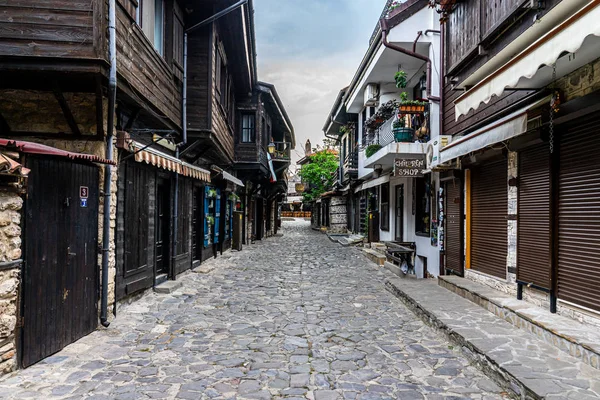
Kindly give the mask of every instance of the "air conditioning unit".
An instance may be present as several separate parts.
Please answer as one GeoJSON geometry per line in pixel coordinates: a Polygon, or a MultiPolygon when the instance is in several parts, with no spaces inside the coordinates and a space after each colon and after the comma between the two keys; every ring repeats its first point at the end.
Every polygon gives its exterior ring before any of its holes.
{"type": "Polygon", "coordinates": [[[453,137],[449,135],[441,135],[433,139],[428,142],[426,153],[426,168],[429,170],[436,168],[442,169],[447,168],[454,168],[449,165],[442,165],[440,162],[440,151],[450,143],[453,137]]]}
{"type": "Polygon", "coordinates": [[[364,91],[364,107],[374,107],[378,105],[379,99],[380,90],[379,89],[379,85],[375,83],[369,83],[364,91]]]}

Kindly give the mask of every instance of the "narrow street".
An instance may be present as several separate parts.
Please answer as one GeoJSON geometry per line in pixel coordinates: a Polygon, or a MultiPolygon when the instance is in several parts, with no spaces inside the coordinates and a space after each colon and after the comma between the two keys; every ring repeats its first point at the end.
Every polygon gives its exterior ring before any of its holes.
{"type": "Polygon", "coordinates": [[[385,273],[378,270],[355,249],[332,243],[323,235],[311,230],[308,221],[284,221],[283,236],[271,238],[206,263],[213,269],[204,274],[193,273],[181,278],[184,286],[171,295],[148,293],[141,299],[121,307],[109,329],[100,329],[36,365],[0,379],[0,397],[11,399],[37,398],[140,399],[154,398],[185,399],[225,398],[236,399],[306,398],[311,399],[492,399],[503,398],[499,388],[474,367],[449,343],[420,320],[384,288],[385,273]]]}

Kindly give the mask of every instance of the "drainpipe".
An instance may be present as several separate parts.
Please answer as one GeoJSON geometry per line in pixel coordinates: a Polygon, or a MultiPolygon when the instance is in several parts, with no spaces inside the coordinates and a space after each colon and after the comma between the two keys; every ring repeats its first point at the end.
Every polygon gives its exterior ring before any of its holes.
{"type": "MultiPolygon", "coordinates": [[[[109,32],[109,59],[110,63],[109,84],[108,113],[106,145],[106,157],[109,161],[113,159],[113,147],[114,119],[116,102],[117,82],[116,38],[116,0],[109,0],[109,22],[108,26],[109,32]]],[[[110,245],[111,196],[112,172],[112,165],[106,164],[104,172],[104,196],[102,254],[102,280],[101,313],[100,320],[103,327],[108,327],[110,324],[107,317],[108,297],[108,269],[110,245]]]]}
{"type": "Polygon", "coordinates": [[[431,79],[432,63],[430,58],[415,52],[393,44],[389,43],[387,38],[389,29],[385,18],[380,18],[380,25],[382,32],[382,44],[386,47],[399,52],[426,62],[427,68],[427,96],[429,101],[439,102],[440,98],[436,96],[431,96],[431,79]]]}

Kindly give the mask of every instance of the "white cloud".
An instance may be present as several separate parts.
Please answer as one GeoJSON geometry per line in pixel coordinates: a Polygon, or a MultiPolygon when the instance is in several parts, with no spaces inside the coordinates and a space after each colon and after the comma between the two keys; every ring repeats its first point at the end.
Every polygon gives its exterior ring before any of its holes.
{"type": "Polygon", "coordinates": [[[275,85],[295,128],[297,143],[296,159],[303,154],[304,143],[309,138],[313,144],[322,143],[323,136],[322,128],[339,90],[349,84],[368,46],[370,37],[385,4],[384,0],[255,0],[258,63],[259,79],[275,85]]]}

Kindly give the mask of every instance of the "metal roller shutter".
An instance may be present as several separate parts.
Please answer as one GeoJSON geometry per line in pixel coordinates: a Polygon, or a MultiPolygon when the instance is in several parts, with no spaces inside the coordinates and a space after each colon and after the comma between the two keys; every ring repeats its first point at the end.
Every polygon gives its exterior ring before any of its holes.
{"type": "Polygon", "coordinates": [[[548,144],[541,144],[525,150],[519,154],[519,181],[517,259],[517,279],[522,282],[531,283],[545,289],[551,289],[551,206],[550,183],[550,156],[548,144]]]}
{"type": "Polygon", "coordinates": [[[561,138],[560,147],[560,156],[558,214],[558,299],[566,300],[596,310],[600,311],[600,166],[598,155],[600,151],[600,122],[598,117],[568,126],[561,138]]]}
{"type": "Polygon", "coordinates": [[[445,183],[445,205],[446,209],[445,220],[445,235],[444,246],[446,258],[446,269],[451,270],[455,273],[462,276],[464,274],[463,267],[463,214],[462,210],[463,198],[463,184],[461,180],[455,179],[445,183]]]}
{"type": "Polygon", "coordinates": [[[506,278],[507,236],[507,219],[506,221],[508,203],[507,196],[507,160],[502,160],[477,167],[472,170],[471,178],[471,265],[472,269],[502,278],[506,278]]]}

